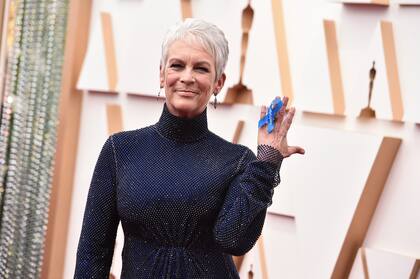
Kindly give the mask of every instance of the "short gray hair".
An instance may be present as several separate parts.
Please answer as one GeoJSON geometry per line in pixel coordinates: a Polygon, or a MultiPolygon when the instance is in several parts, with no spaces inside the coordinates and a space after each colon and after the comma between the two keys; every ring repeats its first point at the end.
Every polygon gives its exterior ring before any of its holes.
{"type": "Polygon", "coordinates": [[[228,58],[229,50],[227,41],[223,32],[215,25],[200,19],[192,18],[188,18],[183,21],[176,24],[169,29],[165,36],[162,44],[161,67],[164,68],[166,64],[169,47],[176,41],[181,40],[189,42],[196,42],[202,45],[207,52],[212,55],[215,61],[216,79],[217,81],[224,71],[228,58]]]}

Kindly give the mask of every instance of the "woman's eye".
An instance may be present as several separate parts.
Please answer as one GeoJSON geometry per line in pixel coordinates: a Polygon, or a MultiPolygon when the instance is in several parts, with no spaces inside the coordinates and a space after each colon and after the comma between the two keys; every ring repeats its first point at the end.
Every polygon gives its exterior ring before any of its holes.
{"type": "Polygon", "coordinates": [[[198,70],[202,72],[207,72],[205,73],[209,72],[208,68],[204,67],[197,67],[197,71],[198,70]]]}
{"type": "Polygon", "coordinates": [[[177,63],[173,63],[175,64],[171,64],[170,67],[173,68],[177,69],[182,67],[182,65],[177,63]]]}

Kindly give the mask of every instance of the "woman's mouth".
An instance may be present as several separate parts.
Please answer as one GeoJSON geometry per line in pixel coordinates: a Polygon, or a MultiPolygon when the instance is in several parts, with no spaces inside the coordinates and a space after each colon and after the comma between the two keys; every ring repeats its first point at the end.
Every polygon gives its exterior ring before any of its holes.
{"type": "Polygon", "coordinates": [[[180,89],[181,90],[176,90],[176,94],[177,93],[182,96],[193,96],[198,95],[198,92],[192,90],[188,90],[180,89]]]}

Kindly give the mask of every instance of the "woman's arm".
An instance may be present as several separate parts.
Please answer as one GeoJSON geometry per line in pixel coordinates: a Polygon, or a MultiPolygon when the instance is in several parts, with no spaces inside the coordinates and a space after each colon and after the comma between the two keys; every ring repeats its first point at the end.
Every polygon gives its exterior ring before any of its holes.
{"type": "Polygon", "coordinates": [[[238,165],[238,172],[228,190],[221,210],[216,221],[214,229],[214,238],[217,244],[227,253],[235,255],[243,255],[253,247],[260,235],[264,224],[267,207],[271,205],[274,189],[280,182],[279,170],[283,158],[279,151],[267,145],[258,145],[257,159],[249,149],[246,150],[238,165]]]}
{"type": "MultiPolygon", "coordinates": [[[[294,107],[287,111],[288,97],[282,97],[283,105],[275,117],[274,129],[269,133],[264,126],[259,128],[258,135],[258,146],[257,161],[251,151],[245,153],[238,166],[239,173],[234,180],[229,189],[215,225],[214,232],[215,241],[228,253],[235,255],[242,255],[252,248],[261,233],[265,219],[266,209],[272,203],[273,189],[280,182],[279,171],[282,160],[294,154],[304,154],[305,150],[298,146],[289,146],[287,140],[287,134],[295,114],[294,107]]],[[[267,108],[263,106],[261,109],[261,119],[267,114],[267,108]]]]}
{"type": "Polygon", "coordinates": [[[86,205],[81,233],[78,246],[75,273],[73,278],[109,278],[110,268],[112,261],[115,240],[119,219],[116,206],[116,163],[112,136],[107,139],[102,149],[96,164],[91,182],[86,205]]]}

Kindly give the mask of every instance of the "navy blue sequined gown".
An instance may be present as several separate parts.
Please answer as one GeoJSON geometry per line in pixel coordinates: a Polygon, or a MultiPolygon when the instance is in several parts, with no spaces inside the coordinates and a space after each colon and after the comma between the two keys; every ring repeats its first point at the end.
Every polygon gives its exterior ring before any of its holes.
{"type": "Polygon", "coordinates": [[[251,249],[261,233],[267,208],[272,203],[273,188],[280,182],[279,173],[282,157],[278,151],[266,145],[258,146],[257,158],[247,147],[228,142],[208,130],[206,110],[194,119],[179,118],[172,115],[165,106],[157,124],[140,129],[114,134],[105,142],[95,167],[89,191],[77,253],[77,259],[74,278],[108,278],[113,255],[115,239],[118,225],[121,220],[124,233],[124,241],[121,278],[240,278],[230,255],[242,255],[251,249]]]}

